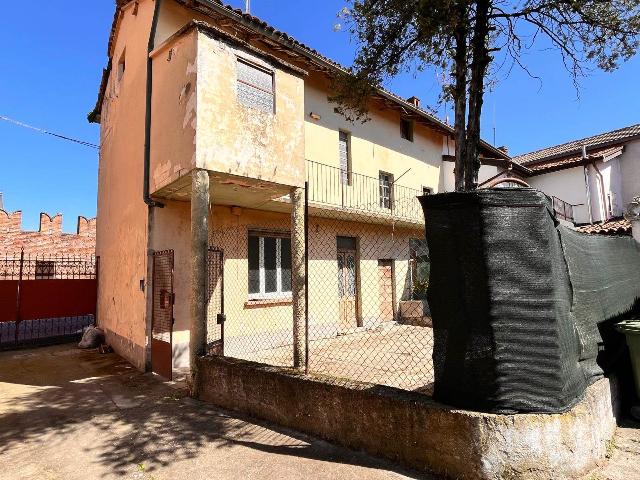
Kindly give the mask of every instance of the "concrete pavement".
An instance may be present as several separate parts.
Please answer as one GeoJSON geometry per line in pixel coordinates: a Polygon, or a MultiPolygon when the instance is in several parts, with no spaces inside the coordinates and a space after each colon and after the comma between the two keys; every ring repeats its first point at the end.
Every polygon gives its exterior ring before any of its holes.
{"type": "Polygon", "coordinates": [[[77,350],[73,345],[59,346],[0,353],[0,477],[4,479],[108,479],[119,478],[142,479],[280,479],[380,479],[433,478],[402,470],[387,462],[294,432],[239,416],[187,398],[184,390],[161,382],[151,374],[142,374],[114,354],[102,354],[77,350]]]}

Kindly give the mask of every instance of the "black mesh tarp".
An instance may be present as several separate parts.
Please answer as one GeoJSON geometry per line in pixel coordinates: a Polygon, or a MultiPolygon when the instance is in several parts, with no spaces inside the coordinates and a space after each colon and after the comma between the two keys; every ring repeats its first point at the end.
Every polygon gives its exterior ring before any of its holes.
{"type": "Polygon", "coordinates": [[[431,274],[428,294],[434,329],[435,399],[454,406],[492,412],[561,412],[573,406],[582,396],[587,386],[604,373],[595,360],[603,342],[598,330],[602,324],[633,309],[635,300],[640,296],[640,251],[631,237],[596,237],[578,233],[561,226],[556,220],[549,197],[533,189],[492,189],[466,193],[451,193],[422,197],[431,262],[431,274]]]}

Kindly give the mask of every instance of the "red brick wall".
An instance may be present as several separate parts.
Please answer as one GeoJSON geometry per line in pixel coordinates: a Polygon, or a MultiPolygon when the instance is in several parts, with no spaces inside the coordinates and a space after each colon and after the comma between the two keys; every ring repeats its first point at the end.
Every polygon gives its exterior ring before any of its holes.
{"type": "Polygon", "coordinates": [[[62,254],[91,255],[95,254],[96,218],[88,219],[84,217],[78,217],[76,234],[62,233],[62,215],[58,214],[52,217],[45,213],[40,213],[40,227],[38,232],[30,232],[22,231],[21,219],[22,215],[20,211],[9,213],[0,209],[0,254],[18,254],[23,247],[26,254],[62,254]]]}

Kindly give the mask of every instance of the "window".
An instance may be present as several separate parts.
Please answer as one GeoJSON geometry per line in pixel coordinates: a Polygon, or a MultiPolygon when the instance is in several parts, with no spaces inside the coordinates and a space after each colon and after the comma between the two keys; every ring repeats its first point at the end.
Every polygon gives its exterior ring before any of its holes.
{"type": "Polygon", "coordinates": [[[123,51],[118,62],[117,73],[117,79],[118,83],[120,83],[124,75],[126,67],[126,63],[125,58],[126,51],[123,51]]]}
{"type": "Polygon", "coordinates": [[[382,171],[380,171],[379,174],[380,208],[391,209],[392,207],[392,201],[393,203],[392,195],[393,175],[382,171]]]}
{"type": "Polygon", "coordinates": [[[411,120],[405,119],[401,119],[400,122],[400,128],[401,136],[402,138],[410,141],[413,142],[413,123],[411,120]]]}
{"type": "Polygon", "coordinates": [[[278,298],[290,296],[292,290],[291,267],[291,240],[289,234],[273,233],[249,232],[248,241],[248,285],[249,299],[278,298]]]}
{"type": "Polygon", "coordinates": [[[238,58],[237,65],[237,97],[239,102],[245,106],[269,113],[274,113],[274,77],[272,72],[256,65],[251,64],[243,60],[238,58]]]}
{"type": "Polygon", "coordinates": [[[35,279],[44,279],[55,278],[55,261],[36,260],[35,267],[35,279]]]}
{"type": "Polygon", "coordinates": [[[433,193],[433,189],[429,187],[424,187],[423,185],[422,190],[423,195],[431,195],[433,193]]]}
{"type": "Polygon", "coordinates": [[[339,135],[339,146],[340,168],[340,183],[343,185],[351,185],[351,137],[349,133],[340,130],[339,135]]]}
{"type": "Polygon", "coordinates": [[[429,281],[430,269],[429,250],[425,239],[412,239],[409,240],[410,271],[409,269],[411,284],[411,298],[415,300],[425,300],[429,281]]]}

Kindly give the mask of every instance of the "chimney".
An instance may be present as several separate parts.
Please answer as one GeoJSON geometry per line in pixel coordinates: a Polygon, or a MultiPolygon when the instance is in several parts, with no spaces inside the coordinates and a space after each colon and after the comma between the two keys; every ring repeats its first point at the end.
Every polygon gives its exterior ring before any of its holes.
{"type": "Polygon", "coordinates": [[[245,12],[246,14],[250,14],[250,0],[245,0],[245,12]]]}
{"type": "Polygon", "coordinates": [[[62,233],[62,214],[56,214],[52,219],[47,213],[41,212],[40,215],[40,223],[39,232],[43,234],[58,235],[62,233]]]}
{"type": "Polygon", "coordinates": [[[413,96],[408,99],[407,98],[407,102],[413,105],[414,107],[419,108],[420,108],[420,103],[421,103],[419,98],[415,96],[413,96]]]}

